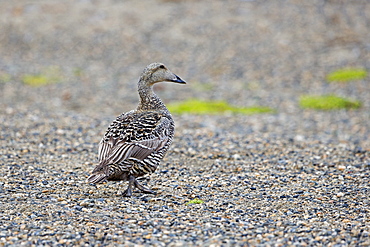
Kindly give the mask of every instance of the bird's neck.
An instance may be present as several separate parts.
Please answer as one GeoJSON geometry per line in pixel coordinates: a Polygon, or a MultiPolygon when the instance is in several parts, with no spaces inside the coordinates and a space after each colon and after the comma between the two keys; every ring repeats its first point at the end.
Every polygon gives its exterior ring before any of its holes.
{"type": "Polygon", "coordinates": [[[152,86],[142,85],[139,81],[138,89],[140,100],[140,102],[137,109],[140,110],[163,110],[168,111],[166,107],[159,97],[154,93],[153,88],[152,86]]]}

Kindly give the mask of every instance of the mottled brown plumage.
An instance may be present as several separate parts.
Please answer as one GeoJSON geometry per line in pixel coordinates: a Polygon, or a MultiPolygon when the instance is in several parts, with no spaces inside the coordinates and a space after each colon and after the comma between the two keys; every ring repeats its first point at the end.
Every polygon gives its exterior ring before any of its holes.
{"type": "Polygon", "coordinates": [[[140,98],[140,102],[136,110],[124,113],[116,118],[110,125],[99,145],[99,153],[98,155],[99,163],[86,181],[90,183],[98,183],[107,180],[118,180],[129,181],[128,187],[124,193],[125,196],[132,196],[132,185],[146,193],[153,193],[153,191],[141,185],[136,179],[137,178],[154,172],[170,146],[174,135],[174,122],[171,115],[165,105],[153,91],[152,86],[157,82],[167,81],[184,84],[187,83],[166,68],[166,66],[160,63],[152,63],[145,68],[138,82],[138,90],[140,98]]]}

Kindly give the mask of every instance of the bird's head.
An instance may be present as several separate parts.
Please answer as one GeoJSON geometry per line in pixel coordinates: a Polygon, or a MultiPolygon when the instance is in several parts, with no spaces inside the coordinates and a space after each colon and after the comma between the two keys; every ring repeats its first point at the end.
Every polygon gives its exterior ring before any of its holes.
{"type": "Polygon", "coordinates": [[[164,64],[160,63],[152,63],[145,68],[140,78],[140,82],[146,84],[147,86],[151,86],[159,82],[165,81],[183,84],[187,83],[178,76],[169,70],[164,64]]]}

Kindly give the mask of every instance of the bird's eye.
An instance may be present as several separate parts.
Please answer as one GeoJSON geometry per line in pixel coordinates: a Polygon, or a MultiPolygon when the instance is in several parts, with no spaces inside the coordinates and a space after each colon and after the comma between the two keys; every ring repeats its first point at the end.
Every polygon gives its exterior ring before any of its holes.
{"type": "Polygon", "coordinates": [[[158,68],[165,69],[165,66],[164,65],[160,65],[160,67],[158,68]]]}

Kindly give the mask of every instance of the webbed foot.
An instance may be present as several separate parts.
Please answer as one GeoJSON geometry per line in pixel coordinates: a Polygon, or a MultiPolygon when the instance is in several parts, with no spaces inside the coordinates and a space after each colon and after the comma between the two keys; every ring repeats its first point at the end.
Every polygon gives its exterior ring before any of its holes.
{"type": "Polygon", "coordinates": [[[149,194],[156,194],[156,192],[140,184],[133,175],[130,175],[129,177],[129,181],[128,188],[123,192],[122,196],[129,197],[133,196],[132,195],[132,187],[136,187],[137,188],[144,193],[149,194]]]}

